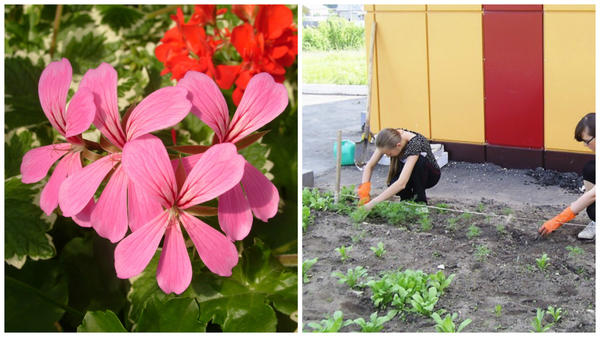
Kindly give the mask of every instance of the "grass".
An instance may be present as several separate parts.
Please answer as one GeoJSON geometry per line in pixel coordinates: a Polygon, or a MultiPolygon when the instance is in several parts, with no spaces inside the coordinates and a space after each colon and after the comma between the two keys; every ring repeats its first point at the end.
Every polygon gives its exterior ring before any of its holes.
{"type": "Polygon", "coordinates": [[[336,51],[304,51],[302,57],[302,62],[303,70],[302,79],[304,83],[317,84],[336,84],[363,85],[367,85],[367,73],[366,54],[365,50],[340,50],[336,51]]]}

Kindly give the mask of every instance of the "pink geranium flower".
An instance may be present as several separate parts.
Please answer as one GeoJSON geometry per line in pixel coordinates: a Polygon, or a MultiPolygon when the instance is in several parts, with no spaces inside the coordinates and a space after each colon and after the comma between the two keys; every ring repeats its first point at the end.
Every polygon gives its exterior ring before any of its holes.
{"type": "MultiPolygon", "coordinates": [[[[271,75],[264,73],[257,74],[250,80],[238,107],[231,121],[225,99],[215,82],[203,73],[192,71],[188,71],[183,79],[178,82],[177,86],[186,88],[189,92],[188,98],[192,101],[192,112],[214,130],[217,143],[236,143],[272,120],[280,114],[286,107],[288,103],[288,95],[284,86],[274,81],[271,75]]],[[[247,236],[252,226],[253,214],[259,219],[265,222],[277,213],[279,200],[279,195],[276,187],[256,168],[249,163],[245,161],[244,174],[241,180],[241,185],[237,184],[219,198],[218,211],[219,222],[222,229],[231,240],[241,240],[247,236]]],[[[186,157],[186,160],[192,163],[204,154],[186,157]]]]}
{"type": "Polygon", "coordinates": [[[164,146],[159,139],[151,135],[147,135],[126,143],[123,153],[122,164],[130,180],[147,195],[161,204],[164,210],[120,242],[115,249],[115,269],[119,278],[129,278],[137,275],[143,271],[155,253],[163,236],[165,237],[157,271],[157,281],[163,292],[181,294],[189,285],[193,275],[180,224],[184,227],[192,240],[202,260],[209,270],[221,276],[231,276],[232,268],[238,263],[238,254],[234,244],[218,231],[186,212],[188,208],[215,198],[239,183],[243,173],[245,161],[232,144],[222,144],[216,145],[207,150],[195,164],[184,182],[176,180],[175,171],[164,146]]]}
{"type": "Polygon", "coordinates": [[[154,131],[173,126],[182,120],[189,112],[191,104],[186,98],[187,92],[184,88],[168,87],[157,90],[140,102],[132,111],[126,121],[121,121],[118,108],[117,95],[117,73],[113,67],[103,62],[98,68],[89,70],[82,79],[80,87],[88,89],[93,94],[96,107],[95,125],[112,145],[106,147],[109,154],[67,178],[60,188],[59,195],[59,203],[65,217],[76,214],[85,207],[85,201],[91,199],[105,178],[112,170],[112,174],[95,207],[91,214],[91,224],[100,236],[107,238],[113,243],[119,241],[126,235],[128,225],[133,231],[161,211],[160,205],[138,191],[137,187],[129,181],[120,164],[122,150],[127,142],[154,131]]]}
{"type": "MultiPolygon", "coordinates": [[[[62,60],[50,63],[41,74],[38,87],[39,98],[44,112],[51,124],[62,136],[66,138],[67,142],[44,146],[33,149],[26,153],[21,164],[22,182],[27,184],[38,182],[46,176],[51,166],[58,160],[62,158],[56,166],[40,197],[40,207],[47,215],[51,214],[58,205],[59,189],[64,180],[82,169],[81,152],[85,147],[81,134],[88,129],[94,119],[95,107],[92,92],[81,85],[71,100],[67,109],[66,101],[72,78],[72,68],[69,61],[64,58],[62,60]]],[[[70,214],[79,225],[90,227],[89,220],[90,213],[93,208],[93,199],[89,198],[82,200],[83,207],[76,212],[70,214]]]]}

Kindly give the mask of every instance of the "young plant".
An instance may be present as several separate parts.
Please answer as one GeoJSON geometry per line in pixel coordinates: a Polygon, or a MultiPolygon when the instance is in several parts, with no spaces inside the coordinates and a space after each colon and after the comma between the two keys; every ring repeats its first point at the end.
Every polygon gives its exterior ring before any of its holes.
{"type": "Polygon", "coordinates": [[[338,277],[338,282],[341,284],[345,284],[352,288],[361,287],[365,286],[359,282],[360,279],[367,276],[367,270],[361,266],[358,266],[353,269],[348,269],[346,275],[338,271],[332,273],[332,276],[338,277]]]}
{"type": "Polygon", "coordinates": [[[499,303],[498,305],[496,305],[494,309],[494,314],[495,312],[496,317],[500,317],[502,312],[502,307],[499,303]]]}
{"type": "Polygon", "coordinates": [[[303,283],[307,283],[310,282],[310,277],[308,273],[308,271],[318,260],[318,258],[315,258],[311,259],[303,261],[302,265],[303,283]]]}
{"type": "Polygon", "coordinates": [[[419,222],[421,225],[421,231],[426,232],[431,230],[433,226],[431,220],[426,216],[419,218],[419,222]]]}
{"type": "Polygon", "coordinates": [[[351,321],[343,321],[343,311],[335,311],[332,317],[326,316],[326,318],[319,323],[313,322],[308,323],[308,326],[314,330],[311,332],[337,332],[343,327],[351,324],[351,321]]]}
{"type": "Polygon", "coordinates": [[[553,323],[557,323],[562,317],[561,315],[563,312],[562,308],[555,308],[552,306],[548,306],[547,311],[547,313],[551,315],[553,318],[553,323]]]}
{"type": "Polygon", "coordinates": [[[449,332],[451,333],[460,332],[468,325],[473,321],[471,319],[467,319],[462,322],[457,329],[454,322],[458,316],[457,313],[453,313],[452,315],[448,314],[442,320],[438,313],[435,312],[430,315],[436,323],[435,327],[437,332],[449,332]]]}
{"type": "Polygon", "coordinates": [[[311,212],[309,207],[307,206],[303,206],[302,211],[302,223],[303,231],[307,231],[306,230],[308,226],[313,224],[314,220],[314,216],[311,215],[311,212]]]}
{"type": "Polygon", "coordinates": [[[359,233],[352,236],[351,238],[353,243],[357,243],[364,237],[365,233],[365,231],[364,230],[359,233]]]}
{"type": "Polygon", "coordinates": [[[450,208],[448,204],[443,203],[439,203],[435,205],[436,207],[440,208],[442,208],[437,211],[441,214],[444,214],[448,212],[448,211],[446,210],[450,208]]]}
{"type": "Polygon", "coordinates": [[[536,258],[536,263],[539,270],[544,271],[545,271],[548,265],[548,263],[549,259],[546,253],[543,253],[542,257],[537,259],[536,258]]]}
{"type": "MultiPolygon", "coordinates": [[[[471,238],[476,237],[480,235],[480,230],[477,226],[473,225],[472,225],[470,226],[469,226],[467,234],[468,239],[473,239],[471,238]]],[[[466,212],[465,214],[467,214],[466,212]]]]}
{"type": "Polygon", "coordinates": [[[498,224],[496,227],[496,228],[498,232],[498,233],[503,235],[507,233],[504,225],[502,224],[498,224]]]}
{"type": "Polygon", "coordinates": [[[433,313],[435,304],[439,301],[439,295],[437,290],[435,287],[431,287],[425,292],[415,293],[410,300],[411,307],[411,311],[421,314],[425,316],[429,316],[433,313]]]}
{"type": "Polygon", "coordinates": [[[513,214],[514,212],[511,208],[507,207],[508,208],[504,208],[502,211],[502,214],[507,215],[513,214]]]}
{"type": "Polygon", "coordinates": [[[381,258],[382,256],[386,251],[384,248],[384,244],[381,242],[380,241],[377,245],[377,247],[370,247],[370,248],[375,254],[378,258],[381,258]]]}
{"type": "Polygon", "coordinates": [[[472,218],[473,214],[471,213],[466,212],[464,213],[459,217],[462,219],[468,222],[472,218]]]}
{"type": "Polygon", "coordinates": [[[342,203],[355,203],[357,200],[357,196],[355,192],[355,185],[351,185],[347,186],[342,186],[340,193],[339,202],[342,203]]]}
{"type": "Polygon", "coordinates": [[[535,329],[531,331],[534,332],[546,332],[555,324],[551,323],[544,325],[544,321],[545,311],[539,308],[537,308],[536,316],[533,320],[531,325],[535,329]]]}
{"type": "Polygon", "coordinates": [[[361,332],[378,332],[382,330],[384,326],[383,325],[387,322],[394,318],[397,313],[397,310],[390,310],[385,316],[379,317],[377,316],[377,312],[372,313],[370,316],[370,321],[365,321],[362,317],[351,321],[353,323],[361,327],[361,332]]]}
{"type": "Polygon", "coordinates": [[[475,256],[478,261],[482,262],[486,261],[487,257],[489,256],[491,252],[486,245],[478,245],[476,248],[475,256]]]}
{"type": "Polygon", "coordinates": [[[352,248],[352,246],[344,247],[346,246],[342,246],[334,249],[334,250],[340,254],[341,261],[344,262],[349,258],[348,253],[352,248]]]}
{"type": "Polygon", "coordinates": [[[448,218],[446,228],[451,231],[455,231],[457,227],[457,224],[458,218],[448,218]]]}
{"type": "Polygon", "coordinates": [[[579,247],[567,246],[566,248],[569,252],[569,256],[575,256],[580,255],[584,253],[583,249],[582,249],[579,247]]]}
{"type": "Polygon", "coordinates": [[[479,203],[477,207],[477,211],[481,213],[483,213],[485,210],[485,205],[483,203],[479,203]]]}
{"type": "Polygon", "coordinates": [[[369,212],[366,208],[362,207],[357,207],[354,211],[350,213],[350,219],[351,217],[353,223],[358,224],[359,224],[365,220],[369,213],[369,212]]]}
{"type": "Polygon", "coordinates": [[[447,289],[448,288],[455,276],[455,274],[452,274],[446,278],[446,277],[442,271],[439,271],[435,274],[433,274],[429,275],[428,280],[428,284],[431,286],[435,287],[438,293],[443,294],[446,288],[447,289]]]}

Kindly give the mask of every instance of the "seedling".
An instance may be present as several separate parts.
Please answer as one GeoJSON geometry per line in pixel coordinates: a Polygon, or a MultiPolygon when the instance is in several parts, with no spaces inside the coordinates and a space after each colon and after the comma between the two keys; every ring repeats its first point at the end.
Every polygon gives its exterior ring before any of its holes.
{"type": "Polygon", "coordinates": [[[446,278],[446,277],[442,271],[439,271],[435,274],[433,274],[429,275],[428,284],[436,288],[437,291],[442,295],[446,288],[448,288],[455,276],[455,274],[452,274],[446,278]]]}
{"type": "Polygon", "coordinates": [[[377,312],[372,313],[370,316],[370,322],[365,321],[362,317],[351,321],[347,321],[355,324],[361,326],[361,332],[378,332],[382,330],[384,326],[382,325],[394,318],[397,313],[397,310],[390,310],[385,316],[379,317],[377,316],[377,312]]]}
{"type": "Polygon", "coordinates": [[[439,314],[434,312],[431,316],[436,323],[435,327],[437,332],[448,332],[452,333],[456,332],[460,332],[468,325],[473,321],[471,319],[467,319],[462,322],[457,329],[454,322],[458,316],[457,313],[453,313],[452,315],[448,314],[442,320],[439,314]]]}
{"type": "Polygon", "coordinates": [[[377,247],[370,247],[370,248],[375,254],[378,258],[381,258],[382,256],[386,251],[384,248],[384,244],[381,242],[380,241],[377,245],[377,247]]]}
{"type": "Polygon", "coordinates": [[[359,224],[365,220],[369,213],[369,212],[366,208],[362,207],[357,207],[351,214],[350,212],[350,217],[355,224],[359,224]]]}
{"type": "Polygon", "coordinates": [[[344,262],[349,258],[348,253],[352,248],[352,246],[344,247],[346,246],[342,246],[335,249],[335,251],[339,253],[341,258],[341,261],[344,262]]]}
{"type": "Polygon", "coordinates": [[[439,258],[443,255],[440,252],[436,251],[435,250],[432,254],[432,257],[437,258],[439,258]]]}
{"type": "Polygon", "coordinates": [[[551,315],[553,318],[553,323],[557,323],[562,317],[561,315],[563,312],[562,308],[555,308],[552,306],[548,306],[547,311],[547,313],[551,315]]]}
{"type": "Polygon", "coordinates": [[[426,232],[431,230],[433,226],[431,221],[428,216],[427,218],[426,216],[419,219],[419,223],[421,224],[421,231],[426,232]]]}
{"type": "Polygon", "coordinates": [[[575,256],[580,255],[584,253],[583,249],[582,249],[579,247],[567,246],[566,248],[569,252],[569,256],[575,256]]]}
{"type": "Polygon", "coordinates": [[[439,203],[435,206],[442,209],[440,209],[438,210],[440,214],[444,214],[448,212],[448,211],[446,210],[450,208],[448,204],[443,203],[439,203]]]}
{"type": "Polygon", "coordinates": [[[365,286],[359,282],[360,279],[367,276],[367,270],[361,266],[358,266],[353,269],[348,269],[346,274],[339,272],[333,272],[332,275],[339,278],[338,282],[341,284],[345,284],[352,288],[359,288],[365,286]]]}
{"type": "Polygon", "coordinates": [[[448,218],[446,228],[451,231],[455,231],[457,227],[456,225],[458,220],[458,218],[448,218]]]}
{"type": "Polygon", "coordinates": [[[474,214],[466,212],[464,213],[459,217],[462,219],[468,222],[471,219],[473,215],[474,214]]]}
{"type": "Polygon", "coordinates": [[[351,324],[351,321],[343,321],[343,311],[335,311],[332,317],[326,316],[326,318],[319,323],[313,322],[308,323],[308,326],[314,330],[311,332],[337,332],[343,327],[351,324]]]}
{"type": "Polygon", "coordinates": [[[546,253],[543,253],[542,257],[537,259],[536,260],[537,266],[539,270],[544,271],[545,271],[548,265],[549,258],[548,257],[546,253]]]}
{"type": "Polygon", "coordinates": [[[480,235],[480,230],[477,226],[473,225],[470,225],[468,229],[467,236],[470,240],[471,239],[480,235]]]}
{"type": "Polygon", "coordinates": [[[310,282],[310,274],[309,276],[308,271],[318,260],[318,258],[314,258],[312,259],[303,261],[302,266],[303,279],[303,283],[307,283],[310,282]]]}
{"type": "Polygon", "coordinates": [[[502,214],[507,215],[513,214],[514,212],[511,208],[507,207],[508,208],[504,208],[502,211],[502,214]]]}
{"type": "Polygon", "coordinates": [[[347,186],[342,186],[339,199],[339,203],[343,203],[346,202],[352,203],[356,202],[356,200],[355,185],[351,185],[347,186]]]}
{"type": "Polygon", "coordinates": [[[477,207],[478,212],[483,213],[485,210],[485,205],[483,203],[479,203],[477,207]]]}
{"type": "Polygon", "coordinates": [[[486,261],[487,257],[489,256],[491,251],[490,251],[486,245],[478,245],[476,248],[475,256],[478,261],[482,262],[486,261]]]}
{"type": "Polygon", "coordinates": [[[425,316],[429,316],[433,313],[435,304],[438,302],[439,298],[438,292],[435,287],[430,287],[427,292],[419,293],[415,293],[410,300],[410,303],[412,307],[411,311],[421,314],[425,316]]]}
{"type": "Polygon", "coordinates": [[[307,206],[303,206],[302,211],[302,221],[303,231],[307,231],[306,230],[308,226],[313,224],[314,220],[314,216],[311,215],[311,212],[309,207],[307,206]]]}
{"type": "Polygon", "coordinates": [[[498,232],[499,233],[503,235],[507,233],[504,225],[502,224],[498,224],[496,227],[496,228],[498,232]]]}
{"type": "Polygon", "coordinates": [[[495,312],[496,317],[500,317],[502,313],[502,307],[499,303],[498,305],[496,305],[494,309],[494,314],[495,312]]]}
{"type": "Polygon", "coordinates": [[[533,320],[531,325],[535,329],[531,331],[534,332],[545,332],[549,330],[553,325],[553,323],[550,323],[546,325],[544,325],[543,321],[545,313],[545,311],[537,307],[536,312],[536,316],[533,320]]]}
{"type": "Polygon", "coordinates": [[[359,233],[351,237],[353,243],[357,243],[364,237],[365,233],[365,231],[364,230],[359,233]]]}

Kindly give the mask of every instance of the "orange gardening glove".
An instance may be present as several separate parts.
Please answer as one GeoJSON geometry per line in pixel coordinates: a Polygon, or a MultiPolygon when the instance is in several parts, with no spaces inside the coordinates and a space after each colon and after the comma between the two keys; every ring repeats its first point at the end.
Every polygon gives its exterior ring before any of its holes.
{"type": "Polygon", "coordinates": [[[562,225],[566,223],[575,218],[576,214],[571,210],[570,206],[565,209],[559,214],[546,222],[539,228],[538,232],[542,235],[547,235],[557,229],[562,225]]]}
{"type": "Polygon", "coordinates": [[[359,185],[358,191],[358,195],[360,199],[359,201],[359,205],[363,205],[369,202],[370,200],[370,194],[371,184],[370,182],[366,182],[359,185]]]}

